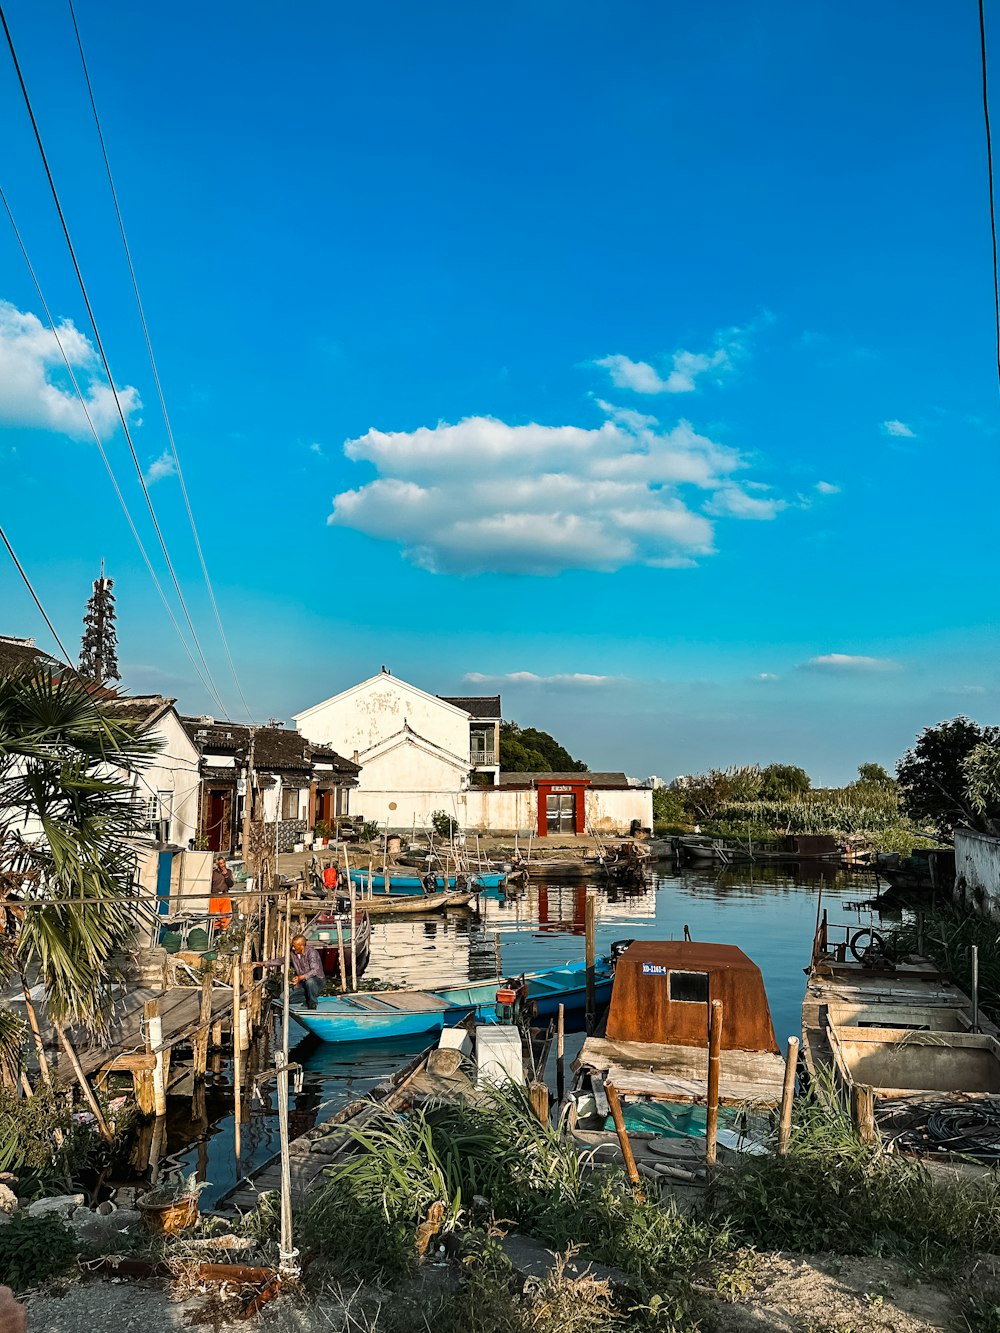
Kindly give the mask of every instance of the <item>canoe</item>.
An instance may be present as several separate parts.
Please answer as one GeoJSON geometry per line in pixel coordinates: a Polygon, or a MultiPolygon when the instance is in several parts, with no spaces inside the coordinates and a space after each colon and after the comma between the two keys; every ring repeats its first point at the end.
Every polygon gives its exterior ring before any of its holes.
{"type": "Polygon", "coordinates": [[[370,915],[397,914],[419,914],[438,913],[448,910],[464,908],[473,905],[478,896],[476,892],[440,892],[435,894],[414,895],[389,893],[383,896],[364,899],[365,909],[370,915]]]}
{"type": "MultiPolygon", "coordinates": [[[[434,879],[437,891],[450,890],[464,890],[498,889],[505,879],[504,872],[485,872],[477,874],[435,874],[434,879]],[[460,879],[465,881],[463,885],[457,884],[460,879]]],[[[428,876],[398,872],[388,872],[389,892],[410,895],[424,895],[427,891],[424,881],[428,876]]],[[[369,875],[367,871],[355,869],[350,872],[352,881],[360,888],[367,889],[369,885],[369,875]]],[[[385,892],[385,876],[380,872],[372,872],[370,879],[371,887],[374,893],[385,892]]]]}
{"type": "MultiPolygon", "coordinates": [[[[316,1010],[295,1006],[288,1012],[302,1027],[325,1042],[349,1042],[375,1040],[437,1032],[470,1016],[485,1024],[498,1023],[497,989],[505,983],[497,978],[482,982],[430,990],[416,989],[379,992],[366,992],[320,997],[316,1010]]],[[[556,1016],[560,1003],[570,1012],[586,1007],[586,965],[580,962],[523,976],[516,981],[525,987],[528,1013],[543,1019],[556,1016]]],[[[598,1005],[606,1004],[611,996],[613,969],[610,957],[597,958],[595,968],[595,998],[598,1005]]]]}

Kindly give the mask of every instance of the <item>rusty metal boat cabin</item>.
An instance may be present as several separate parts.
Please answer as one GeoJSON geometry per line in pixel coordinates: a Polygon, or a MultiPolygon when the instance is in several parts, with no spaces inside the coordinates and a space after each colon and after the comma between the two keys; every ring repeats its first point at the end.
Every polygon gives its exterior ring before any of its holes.
{"type": "Polygon", "coordinates": [[[576,1107],[582,1119],[604,1114],[607,1084],[613,1085],[622,1102],[703,1103],[707,1100],[709,1019],[713,1000],[723,1002],[719,1097],[720,1106],[776,1107],[781,1099],[784,1065],[777,1046],[761,970],[736,946],[694,941],[632,942],[617,959],[611,1002],[603,1031],[585,1041],[577,1062],[576,1107]]]}

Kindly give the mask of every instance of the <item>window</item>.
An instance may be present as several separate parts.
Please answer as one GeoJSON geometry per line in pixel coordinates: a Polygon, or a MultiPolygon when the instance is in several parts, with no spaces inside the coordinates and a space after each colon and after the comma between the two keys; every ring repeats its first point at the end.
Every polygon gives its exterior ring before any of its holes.
{"type": "Polygon", "coordinates": [[[297,820],[299,815],[299,789],[283,789],[281,800],[281,820],[297,820]]]}
{"type": "Polygon", "coordinates": [[[685,972],[671,971],[669,979],[669,996],[672,1001],[707,1004],[709,999],[709,974],[702,972],[685,972]]]}

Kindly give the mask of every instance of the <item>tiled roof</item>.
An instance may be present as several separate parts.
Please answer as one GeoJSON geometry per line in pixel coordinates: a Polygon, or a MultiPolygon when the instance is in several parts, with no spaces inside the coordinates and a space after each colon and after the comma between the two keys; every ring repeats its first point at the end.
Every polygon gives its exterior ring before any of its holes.
{"type": "MultiPolygon", "coordinates": [[[[350,775],[360,771],[360,767],[328,748],[311,744],[300,732],[282,727],[257,727],[254,745],[255,765],[262,770],[279,771],[309,771],[315,761],[333,764],[338,770],[350,775]]],[[[206,721],[200,718],[184,716],[180,721],[202,753],[231,754],[250,749],[251,729],[248,725],[230,722],[206,721]]]]}
{"type": "Polygon", "coordinates": [[[502,716],[501,709],[501,695],[494,696],[464,696],[460,697],[436,696],[443,701],[468,713],[476,720],[500,720],[502,716]]]}
{"type": "Polygon", "coordinates": [[[6,674],[20,671],[38,669],[55,671],[57,674],[65,669],[65,664],[35,646],[32,639],[22,639],[11,636],[0,636],[0,673],[6,674]]]}
{"type": "Polygon", "coordinates": [[[152,725],[170,709],[177,700],[153,694],[151,696],[126,696],[106,698],[102,700],[102,707],[119,718],[138,724],[141,730],[152,725]]]}

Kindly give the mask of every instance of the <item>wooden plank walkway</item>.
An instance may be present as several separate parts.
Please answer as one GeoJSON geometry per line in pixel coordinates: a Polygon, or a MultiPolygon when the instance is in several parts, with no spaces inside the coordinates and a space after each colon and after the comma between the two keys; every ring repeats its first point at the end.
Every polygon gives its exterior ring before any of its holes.
{"type": "MultiPolygon", "coordinates": [[[[201,987],[174,987],[165,991],[142,987],[131,990],[117,1003],[115,1015],[105,1040],[99,1041],[79,1028],[67,1031],[85,1074],[90,1078],[117,1057],[146,1052],[146,1041],[143,1029],[143,1009],[146,1001],[157,1000],[161,1017],[163,1041],[154,1051],[166,1051],[181,1043],[189,1041],[199,1027],[201,998],[201,987]]],[[[232,1019],[233,995],[231,987],[216,985],[212,991],[212,1023],[232,1019]]],[[[60,1059],[52,1074],[56,1087],[67,1086],[75,1078],[68,1060],[60,1059]]],[[[39,1013],[39,1021],[43,1031],[51,1027],[43,1006],[39,1013]]]]}
{"type": "MultiPolygon", "coordinates": [[[[703,1101],[707,1095],[708,1052],[706,1048],[623,1041],[592,1037],[586,1040],[575,1065],[600,1070],[621,1095],[648,1096],[658,1100],[677,1101],[703,1101]]],[[[720,1055],[720,1075],[719,1098],[722,1104],[753,1102],[770,1105],[780,1103],[785,1063],[779,1054],[755,1051],[723,1050],[720,1055]]]]}

